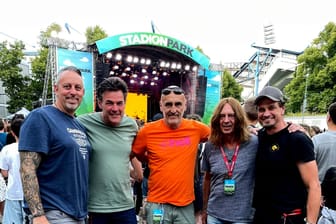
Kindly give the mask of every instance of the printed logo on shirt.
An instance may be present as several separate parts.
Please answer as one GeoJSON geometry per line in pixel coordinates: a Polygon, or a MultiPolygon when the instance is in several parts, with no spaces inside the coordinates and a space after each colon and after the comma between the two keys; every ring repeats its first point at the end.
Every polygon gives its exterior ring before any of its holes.
{"type": "Polygon", "coordinates": [[[271,146],[271,151],[273,151],[274,152],[279,150],[280,148],[278,144],[275,144],[271,146]]]}
{"type": "Polygon", "coordinates": [[[88,144],[88,142],[86,134],[80,130],[77,129],[67,128],[68,133],[72,135],[74,139],[77,143],[79,146],[79,150],[84,160],[86,159],[88,152],[87,148],[88,144]]]}
{"type": "Polygon", "coordinates": [[[186,138],[176,139],[172,139],[165,141],[161,142],[161,147],[172,147],[187,146],[191,145],[191,141],[190,137],[184,137],[186,138]]]}

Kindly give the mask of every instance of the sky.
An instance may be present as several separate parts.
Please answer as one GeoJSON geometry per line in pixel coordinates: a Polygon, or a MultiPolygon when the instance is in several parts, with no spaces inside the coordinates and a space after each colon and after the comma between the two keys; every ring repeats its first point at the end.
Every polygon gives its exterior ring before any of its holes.
{"type": "Polygon", "coordinates": [[[110,36],[133,32],[152,32],[151,21],[153,21],[156,33],[172,37],[181,41],[195,48],[199,46],[210,59],[211,63],[247,62],[256,50],[251,45],[264,46],[264,25],[273,24],[276,43],[270,46],[275,48],[301,52],[318,36],[328,22],[336,22],[336,0],[233,0],[229,1],[221,0],[171,0],[167,1],[155,0],[124,0],[120,1],[106,0],[89,1],[85,0],[78,1],[64,0],[51,1],[21,0],[11,1],[5,0],[1,3],[0,24],[0,41],[18,39],[26,43],[27,49],[37,45],[37,38],[41,31],[45,31],[50,24],[56,23],[62,26],[64,32],[59,35],[63,38],[80,42],[85,40],[84,35],[86,28],[98,25],[110,36]],[[65,28],[64,23],[69,24],[73,29],[70,35],[65,28]]]}

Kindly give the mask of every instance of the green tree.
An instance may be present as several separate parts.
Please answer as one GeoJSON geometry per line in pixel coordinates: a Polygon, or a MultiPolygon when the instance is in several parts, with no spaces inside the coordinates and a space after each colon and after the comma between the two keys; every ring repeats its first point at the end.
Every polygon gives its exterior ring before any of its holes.
{"type": "Polygon", "coordinates": [[[230,72],[226,70],[224,70],[222,74],[222,79],[221,94],[221,98],[230,97],[232,97],[238,100],[238,101],[242,101],[241,94],[243,90],[243,87],[239,84],[236,81],[230,72]]]}
{"type": "MultiPolygon", "coordinates": [[[[51,41],[57,42],[57,46],[67,48],[71,45],[71,41],[63,40],[57,37],[53,37],[54,32],[57,34],[62,32],[62,28],[59,24],[53,23],[44,31],[41,31],[39,36],[40,44],[40,48],[38,52],[38,56],[31,61],[32,71],[31,77],[25,76],[22,75],[20,65],[24,55],[23,51],[25,47],[23,42],[19,41],[14,44],[10,44],[7,42],[0,43],[0,78],[5,88],[5,93],[9,96],[8,106],[8,112],[13,113],[25,106],[29,110],[33,109],[33,103],[39,102],[42,96],[48,58],[48,51],[51,41]]],[[[87,28],[87,44],[108,36],[105,31],[98,26],[93,27],[95,28],[87,28]]],[[[51,80],[48,86],[48,99],[52,97],[52,93],[51,80]]]]}
{"type": "Polygon", "coordinates": [[[21,74],[22,70],[19,66],[24,56],[23,50],[25,46],[21,41],[18,41],[13,44],[11,44],[6,41],[0,43],[0,78],[5,88],[5,92],[9,98],[8,104],[9,106],[7,108],[10,113],[13,113],[25,106],[27,109],[31,109],[31,101],[30,82],[30,78],[21,74]]]}
{"type": "MultiPolygon", "coordinates": [[[[32,92],[32,103],[34,107],[39,106],[41,102],[45,76],[46,72],[46,65],[48,58],[48,48],[46,47],[41,47],[41,48],[38,52],[38,56],[33,60],[31,64],[32,68],[31,86],[32,92]]],[[[49,82],[48,88],[48,92],[47,99],[52,98],[51,88],[51,82],[49,82]]]]}
{"type": "MultiPolygon", "coordinates": [[[[57,36],[62,31],[62,27],[59,24],[53,23],[49,25],[45,31],[41,31],[39,37],[41,46],[38,52],[38,56],[33,59],[31,63],[32,67],[31,87],[32,91],[32,100],[31,104],[38,107],[40,102],[41,104],[42,95],[44,84],[47,66],[49,47],[52,41],[57,42],[58,46],[67,47],[70,45],[70,41],[64,41],[56,37],[52,37],[54,32],[57,36]]],[[[52,84],[50,78],[48,85],[47,95],[47,99],[52,99],[52,84]]]]}
{"type": "Polygon", "coordinates": [[[104,30],[100,27],[97,25],[93,27],[88,27],[86,30],[85,34],[87,43],[89,45],[93,44],[96,41],[105,38],[108,36],[104,30]]]}
{"type": "Polygon", "coordinates": [[[290,99],[287,105],[287,110],[295,113],[302,111],[305,95],[307,104],[305,110],[306,111],[312,113],[325,113],[326,109],[331,103],[336,101],[336,23],[330,22],[325,26],[324,30],[320,32],[319,36],[313,40],[312,45],[307,48],[302,55],[299,56],[298,61],[299,66],[297,68],[293,79],[284,89],[285,93],[290,99]]]}
{"type": "MultiPolygon", "coordinates": [[[[41,31],[39,36],[40,42],[41,47],[48,47],[48,46],[50,43],[50,37],[54,36],[55,33],[57,37],[57,35],[61,32],[62,32],[62,28],[59,24],[53,23],[50,25],[49,25],[45,31],[41,31]]],[[[59,38],[55,37],[54,38],[59,40],[59,38]]]]}

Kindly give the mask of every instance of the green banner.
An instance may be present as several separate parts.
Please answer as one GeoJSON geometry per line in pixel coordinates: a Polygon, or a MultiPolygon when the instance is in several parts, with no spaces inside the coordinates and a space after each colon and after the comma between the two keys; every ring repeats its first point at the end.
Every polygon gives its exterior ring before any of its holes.
{"type": "Polygon", "coordinates": [[[208,69],[210,63],[210,59],[199,51],[197,49],[193,48],[187,44],[174,38],[163,35],[153,33],[139,32],[134,33],[129,33],[112,36],[96,41],[96,43],[99,53],[102,54],[115,49],[127,46],[138,45],[149,45],[161,47],[170,49],[180,53],[190,58],[197,63],[203,67],[203,68],[208,69]]]}

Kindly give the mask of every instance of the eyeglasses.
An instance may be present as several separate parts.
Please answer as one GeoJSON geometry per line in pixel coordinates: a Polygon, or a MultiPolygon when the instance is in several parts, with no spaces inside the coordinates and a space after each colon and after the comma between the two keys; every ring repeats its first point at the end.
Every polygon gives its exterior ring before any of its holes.
{"type": "Polygon", "coordinates": [[[183,91],[180,87],[173,85],[171,86],[169,86],[162,90],[161,93],[163,95],[168,95],[172,92],[177,95],[185,94],[184,93],[184,89],[183,91]]]}

